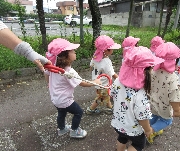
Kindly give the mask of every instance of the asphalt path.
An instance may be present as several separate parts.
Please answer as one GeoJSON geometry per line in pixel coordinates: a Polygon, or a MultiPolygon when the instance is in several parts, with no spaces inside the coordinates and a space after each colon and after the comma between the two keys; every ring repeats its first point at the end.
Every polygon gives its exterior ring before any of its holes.
{"type": "MultiPolygon", "coordinates": [[[[56,120],[57,112],[55,108],[50,100],[48,88],[43,76],[42,75],[37,78],[32,77],[31,79],[27,80],[21,80],[13,84],[5,85],[0,89],[0,133],[0,150],[3,151],[86,151],[116,151],[116,142],[117,134],[113,129],[111,125],[111,115],[107,115],[102,112],[100,115],[93,116],[89,115],[83,114],[82,120],[80,126],[88,132],[88,135],[83,139],[74,139],[70,138],[68,134],[61,137],[57,135],[57,125],[56,120]]],[[[143,151],[179,151],[180,145],[180,135],[179,131],[180,127],[180,122],[179,118],[175,118],[172,125],[166,129],[162,135],[156,138],[154,144],[146,146],[143,151]]],[[[90,87],[86,88],[78,86],[75,90],[74,95],[75,99],[84,111],[91,103],[95,96],[95,91],[94,87],[90,87]]],[[[82,70],[78,72],[82,78],[89,80],[91,78],[89,70],[82,70]]],[[[67,124],[71,124],[72,115],[68,114],[66,120],[67,124]]],[[[115,70],[117,73],[119,69],[119,64],[115,70]]]]}

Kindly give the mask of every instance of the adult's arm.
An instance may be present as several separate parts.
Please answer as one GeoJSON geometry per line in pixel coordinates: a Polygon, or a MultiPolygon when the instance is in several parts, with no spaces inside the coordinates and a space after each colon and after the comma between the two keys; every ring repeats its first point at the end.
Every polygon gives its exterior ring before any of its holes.
{"type": "Polygon", "coordinates": [[[51,64],[51,63],[48,59],[34,51],[30,45],[29,43],[25,42],[20,39],[10,30],[8,28],[4,23],[0,21],[0,44],[1,44],[6,47],[14,51],[16,54],[21,55],[25,57],[29,60],[35,63],[42,71],[44,70],[43,65],[44,64],[51,64]]]}

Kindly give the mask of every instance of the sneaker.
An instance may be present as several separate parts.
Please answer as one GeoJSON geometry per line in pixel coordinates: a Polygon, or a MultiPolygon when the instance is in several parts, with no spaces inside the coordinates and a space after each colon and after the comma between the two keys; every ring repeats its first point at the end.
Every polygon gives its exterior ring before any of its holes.
{"type": "Polygon", "coordinates": [[[96,108],[97,109],[91,110],[90,107],[88,107],[85,112],[87,112],[85,113],[90,115],[91,114],[99,114],[100,112],[100,110],[96,108]]]}
{"type": "Polygon", "coordinates": [[[65,125],[65,128],[62,130],[58,129],[60,128],[57,129],[59,137],[60,136],[61,136],[69,132],[71,128],[71,125],[65,125]]]}
{"type": "Polygon", "coordinates": [[[160,136],[159,135],[163,134],[163,129],[157,132],[154,132],[155,137],[156,136],[160,136]]]}
{"type": "Polygon", "coordinates": [[[72,130],[71,128],[70,133],[70,137],[75,138],[84,138],[87,134],[88,133],[84,130],[82,130],[79,126],[77,130],[72,130]]]}
{"type": "Polygon", "coordinates": [[[150,137],[148,139],[147,137],[147,142],[150,144],[152,144],[154,141],[155,136],[154,133],[151,133],[150,137]]]}
{"type": "Polygon", "coordinates": [[[104,111],[105,113],[111,115],[109,114],[113,114],[113,108],[106,108],[104,111]]]}

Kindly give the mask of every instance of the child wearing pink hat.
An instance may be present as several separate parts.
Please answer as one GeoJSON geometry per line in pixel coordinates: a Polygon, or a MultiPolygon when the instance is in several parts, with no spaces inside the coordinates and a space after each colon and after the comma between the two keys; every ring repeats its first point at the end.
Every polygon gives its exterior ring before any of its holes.
{"type": "MultiPolygon", "coordinates": [[[[61,136],[65,134],[70,131],[70,137],[77,138],[82,138],[86,136],[87,132],[79,127],[81,119],[83,112],[81,108],[74,100],[74,96],[73,95],[75,86],[81,85],[79,86],[89,87],[94,85],[75,78],[69,78],[65,76],[63,76],[57,73],[46,71],[45,73],[45,77],[47,81],[49,84],[49,88],[51,99],[51,100],[57,109],[58,111],[57,121],[58,129],[58,135],[61,136]],[[68,112],[74,115],[72,119],[72,126],[68,125],[65,125],[65,119],[68,112]]],[[[75,76],[80,78],[80,77],[76,71],[71,67],[71,64],[76,60],[76,56],[75,49],[76,49],[81,45],[71,43],[65,39],[57,38],[52,41],[48,46],[48,53],[47,51],[46,56],[52,63],[52,64],[56,66],[64,69],[65,71],[70,73],[75,76]]],[[[99,79],[95,79],[93,82],[100,84],[101,83],[99,79]]]]}
{"type": "Polygon", "coordinates": [[[130,37],[126,37],[123,41],[122,43],[123,53],[123,59],[125,57],[126,53],[130,53],[130,52],[133,48],[138,46],[138,41],[139,43],[140,38],[135,38],[131,36],[128,36],[130,37]]]}
{"type": "Polygon", "coordinates": [[[179,59],[180,55],[180,50],[175,44],[171,42],[167,42],[160,45],[154,51],[156,56],[164,59],[165,61],[162,63],[158,65],[154,66],[154,71],[152,71],[152,79],[151,96],[150,94],[151,101],[152,119],[150,119],[150,123],[152,128],[153,128],[153,133],[148,141],[152,144],[155,136],[163,133],[163,129],[167,127],[172,124],[173,118],[173,117],[180,116],[180,92],[178,88],[178,77],[175,73],[176,65],[179,59]]]}
{"type": "Polygon", "coordinates": [[[114,103],[114,107],[113,116],[111,123],[115,130],[119,135],[117,139],[117,151],[125,150],[127,141],[129,140],[133,143],[128,147],[128,151],[133,151],[135,150],[140,151],[144,148],[146,141],[146,137],[148,138],[152,132],[152,128],[150,126],[149,120],[152,114],[151,113],[148,94],[149,95],[151,88],[151,70],[154,65],[162,63],[164,60],[153,55],[149,49],[145,47],[134,47],[130,53],[126,55],[126,59],[122,62],[122,66],[120,67],[119,78],[115,79],[115,80],[111,88],[111,95],[113,99],[114,103]]]}
{"type": "Polygon", "coordinates": [[[166,41],[164,40],[160,37],[158,36],[156,36],[152,38],[150,46],[150,50],[154,53],[156,48],[160,45],[166,41]]]}
{"type": "MultiPolygon", "coordinates": [[[[113,49],[120,49],[121,47],[121,45],[114,42],[114,40],[108,36],[104,35],[100,35],[95,41],[95,44],[96,50],[90,64],[92,71],[92,80],[96,79],[100,74],[107,74],[111,79],[113,78],[117,78],[118,76],[114,71],[111,60],[110,61],[109,56],[113,53],[113,49]]],[[[99,114],[100,112],[97,108],[98,105],[102,104],[106,106],[105,113],[110,114],[112,114],[112,105],[110,99],[110,97],[108,93],[108,89],[104,89],[97,87],[96,88],[96,97],[94,101],[91,106],[87,108],[86,113],[89,114],[99,114]]],[[[108,79],[103,77],[102,76],[101,81],[103,86],[107,86],[108,84],[108,79]]]]}

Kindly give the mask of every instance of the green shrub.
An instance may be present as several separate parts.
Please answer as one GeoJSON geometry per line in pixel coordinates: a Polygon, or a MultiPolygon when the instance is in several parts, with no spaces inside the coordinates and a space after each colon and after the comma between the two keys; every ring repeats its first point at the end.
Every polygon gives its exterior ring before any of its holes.
{"type": "MultiPolygon", "coordinates": [[[[8,49],[0,45],[0,71],[7,70],[18,70],[16,69],[21,68],[36,67],[34,66],[36,65],[29,61],[25,58],[17,55],[8,49]]],[[[140,38],[139,45],[145,46],[149,48],[151,39],[157,34],[157,28],[148,27],[142,28],[131,27],[129,36],[130,35],[131,36],[140,38]]],[[[92,40],[93,38],[87,28],[84,34],[84,44],[79,47],[76,51],[77,56],[77,60],[83,59],[86,58],[90,58],[92,57],[95,50],[93,49],[92,48],[92,40]]],[[[103,25],[101,30],[105,30],[110,31],[108,35],[109,36],[114,39],[116,43],[122,44],[126,34],[126,27],[117,26],[113,25],[103,25]]],[[[32,47],[35,51],[43,55],[44,57],[45,53],[43,49],[42,49],[40,44],[42,43],[41,36],[38,30],[37,31],[37,35],[33,37],[26,36],[26,40],[32,47]]],[[[178,30],[174,30],[168,33],[167,33],[164,39],[167,41],[171,41],[175,43],[176,44],[180,44],[180,34],[178,30]]],[[[53,36],[47,35],[47,42],[50,43],[53,39],[58,38],[64,38],[68,40],[73,43],[79,43],[80,41],[80,37],[75,34],[67,37],[62,37],[62,35],[58,36],[53,36]]],[[[113,54],[118,58],[122,53],[122,48],[114,51],[113,54]]]]}

